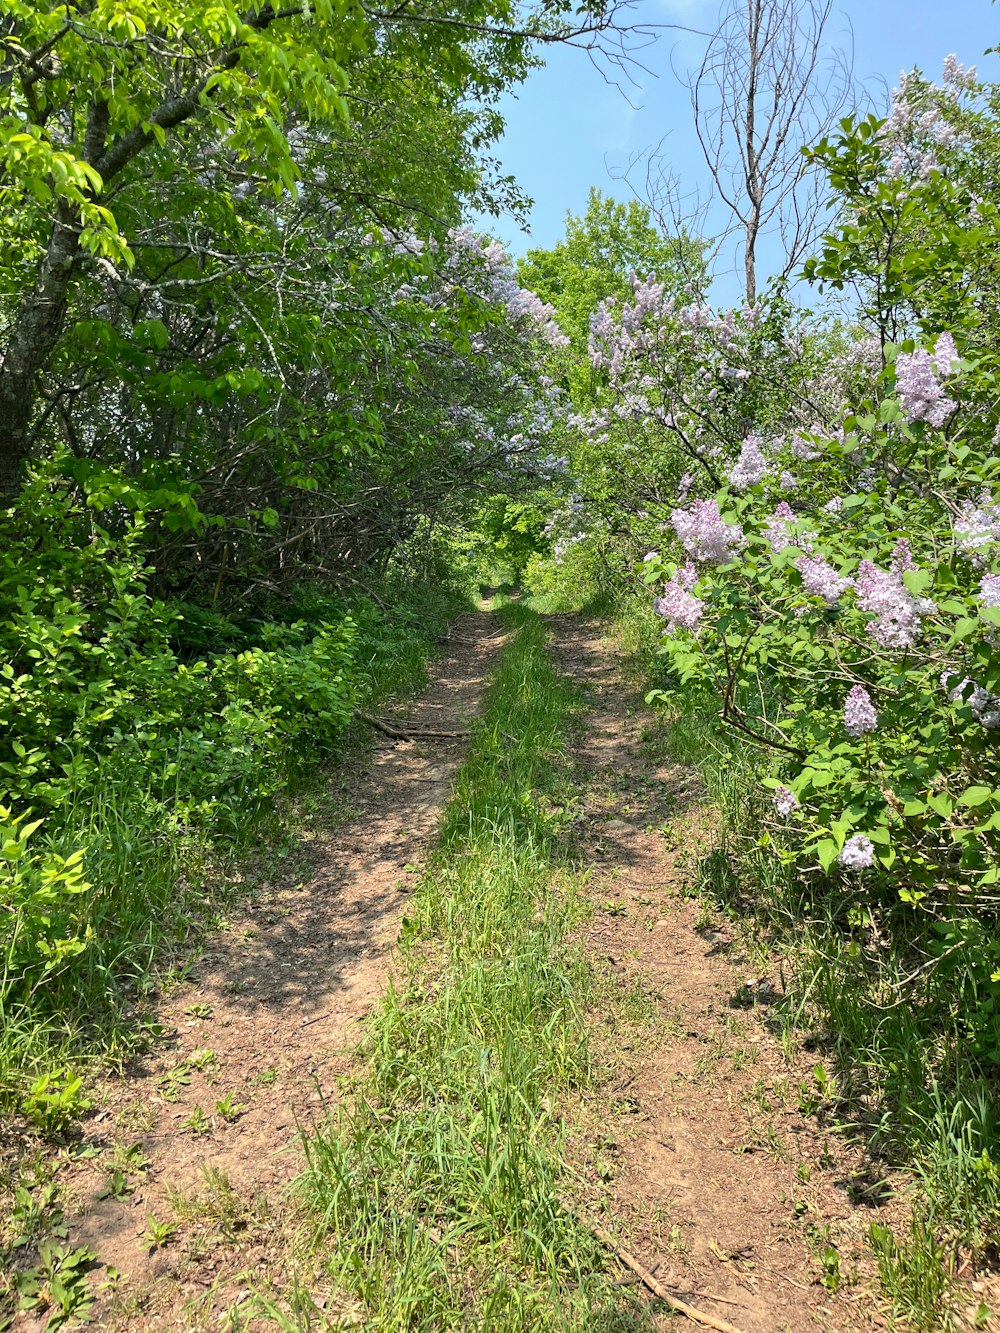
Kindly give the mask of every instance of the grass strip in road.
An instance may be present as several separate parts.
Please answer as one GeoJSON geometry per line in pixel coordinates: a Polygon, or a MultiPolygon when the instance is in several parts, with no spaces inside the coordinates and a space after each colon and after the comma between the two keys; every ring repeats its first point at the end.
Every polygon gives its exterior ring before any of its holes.
{"type": "Polygon", "coordinates": [[[586,1024],[589,970],[569,932],[584,908],[568,869],[560,863],[557,839],[571,776],[566,755],[583,704],[575,684],[556,673],[546,652],[544,623],[529,610],[513,605],[503,612],[517,633],[503,652],[445,819],[438,850],[416,892],[404,933],[405,987],[389,992],[367,1035],[367,1073],[349,1105],[309,1139],[306,1191],[317,1218],[339,1311],[362,1315],[366,1328],[387,1330],[625,1328],[621,1295],[601,1274],[602,1260],[594,1238],[559,1205],[568,1183],[560,1151],[559,1101],[590,1076],[586,1024]]]}

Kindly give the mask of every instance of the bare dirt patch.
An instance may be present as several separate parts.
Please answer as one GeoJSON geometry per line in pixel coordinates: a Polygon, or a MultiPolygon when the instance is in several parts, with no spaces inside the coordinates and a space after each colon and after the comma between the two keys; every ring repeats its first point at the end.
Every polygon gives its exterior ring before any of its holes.
{"type": "MultiPolygon", "coordinates": [[[[69,1207],[67,1246],[88,1245],[98,1257],[89,1279],[99,1298],[89,1316],[102,1328],[151,1329],[247,1328],[237,1313],[253,1285],[289,1286],[287,1238],[281,1234],[288,1184],[303,1168],[297,1133],[336,1098],[361,1034],[360,1024],[386,989],[409,892],[424,862],[466,746],[461,739],[396,740],[378,735],[371,756],[330,778],[331,827],[314,829],[298,852],[293,873],[254,888],[163,1003],[159,1019],[168,1034],[149,1057],[106,1086],[100,1109],[83,1125],[84,1141],[70,1159],[53,1164],[69,1207]],[[150,1220],[174,1229],[154,1246],[150,1220]]],[[[428,688],[394,724],[406,730],[462,733],[480,707],[486,669],[503,642],[497,618],[484,613],[456,621],[428,688]]],[[[14,1327],[21,1333],[45,1327],[45,1316],[20,1315],[14,1327]]]]}
{"type": "Polygon", "coordinates": [[[590,732],[578,754],[588,793],[578,839],[595,909],[585,940],[609,991],[593,1016],[607,1071],[603,1086],[586,1098],[573,1163],[591,1184],[592,1212],[673,1294],[748,1333],[797,1333],[805,1329],[856,1330],[883,1326],[868,1286],[871,1268],[862,1237],[882,1212],[881,1197],[859,1153],[824,1122],[823,1093],[815,1072],[817,1056],[783,1043],[776,1013],[782,986],[773,964],[749,959],[739,931],[692,893],[698,861],[711,847],[712,820],[693,772],[658,761],[642,737],[653,718],[623,681],[623,668],[597,626],[567,617],[551,618],[560,668],[589,685],[592,701],[590,732]]]}

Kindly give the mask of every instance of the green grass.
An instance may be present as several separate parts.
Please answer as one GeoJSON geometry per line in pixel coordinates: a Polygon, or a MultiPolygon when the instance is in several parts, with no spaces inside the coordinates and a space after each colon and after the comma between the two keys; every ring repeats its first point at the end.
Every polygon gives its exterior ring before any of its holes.
{"type": "Polygon", "coordinates": [[[309,1167],[303,1183],[340,1310],[363,1310],[366,1328],[387,1330],[640,1328],[639,1316],[604,1278],[598,1244],[560,1203],[573,1187],[560,1153],[559,1098],[587,1081],[590,1070],[586,1013],[592,978],[570,934],[583,909],[572,874],[559,861],[560,810],[571,777],[565,755],[582,703],[574,685],[554,672],[544,647],[545,627],[530,610],[511,604],[500,612],[517,630],[493,677],[482,719],[444,820],[439,849],[419,886],[404,933],[407,984],[388,995],[366,1036],[367,1072],[346,1107],[306,1142],[309,1167]]]}

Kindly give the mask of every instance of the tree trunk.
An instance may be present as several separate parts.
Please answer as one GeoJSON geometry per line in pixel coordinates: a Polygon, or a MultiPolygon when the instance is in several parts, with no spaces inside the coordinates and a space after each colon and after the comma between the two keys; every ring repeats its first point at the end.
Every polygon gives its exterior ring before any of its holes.
{"type": "Polygon", "coordinates": [[[7,347],[0,370],[0,497],[6,499],[17,491],[31,442],[30,431],[38,374],[49,361],[64,325],[72,273],[79,251],[81,220],[64,206],[58,213],[47,250],[34,285],[24,298],[11,326],[7,347]]]}

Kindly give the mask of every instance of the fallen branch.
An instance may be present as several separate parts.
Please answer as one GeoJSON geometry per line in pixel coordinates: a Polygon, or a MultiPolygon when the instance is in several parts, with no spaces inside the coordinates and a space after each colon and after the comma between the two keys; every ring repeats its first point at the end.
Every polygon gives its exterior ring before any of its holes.
{"type": "Polygon", "coordinates": [[[468,730],[458,731],[443,731],[424,729],[404,729],[400,728],[359,710],[355,710],[355,716],[390,738],[400,740],[439,739],[445,739],[466,740],[470,738],[468,730]]]}
{"type": "Polygon", "coordinates": [[[613,1236],[602,1227],[587,1222],[595,1237],[615,1252],[621,1260],[655,1296],[676,1311],[693,1321],[722,1333],[742,1333],[735,1326],[725,1320],[716,1318],[697,1309],[669,1292],[633,1255],[617,1242],[613,1236]]]}

